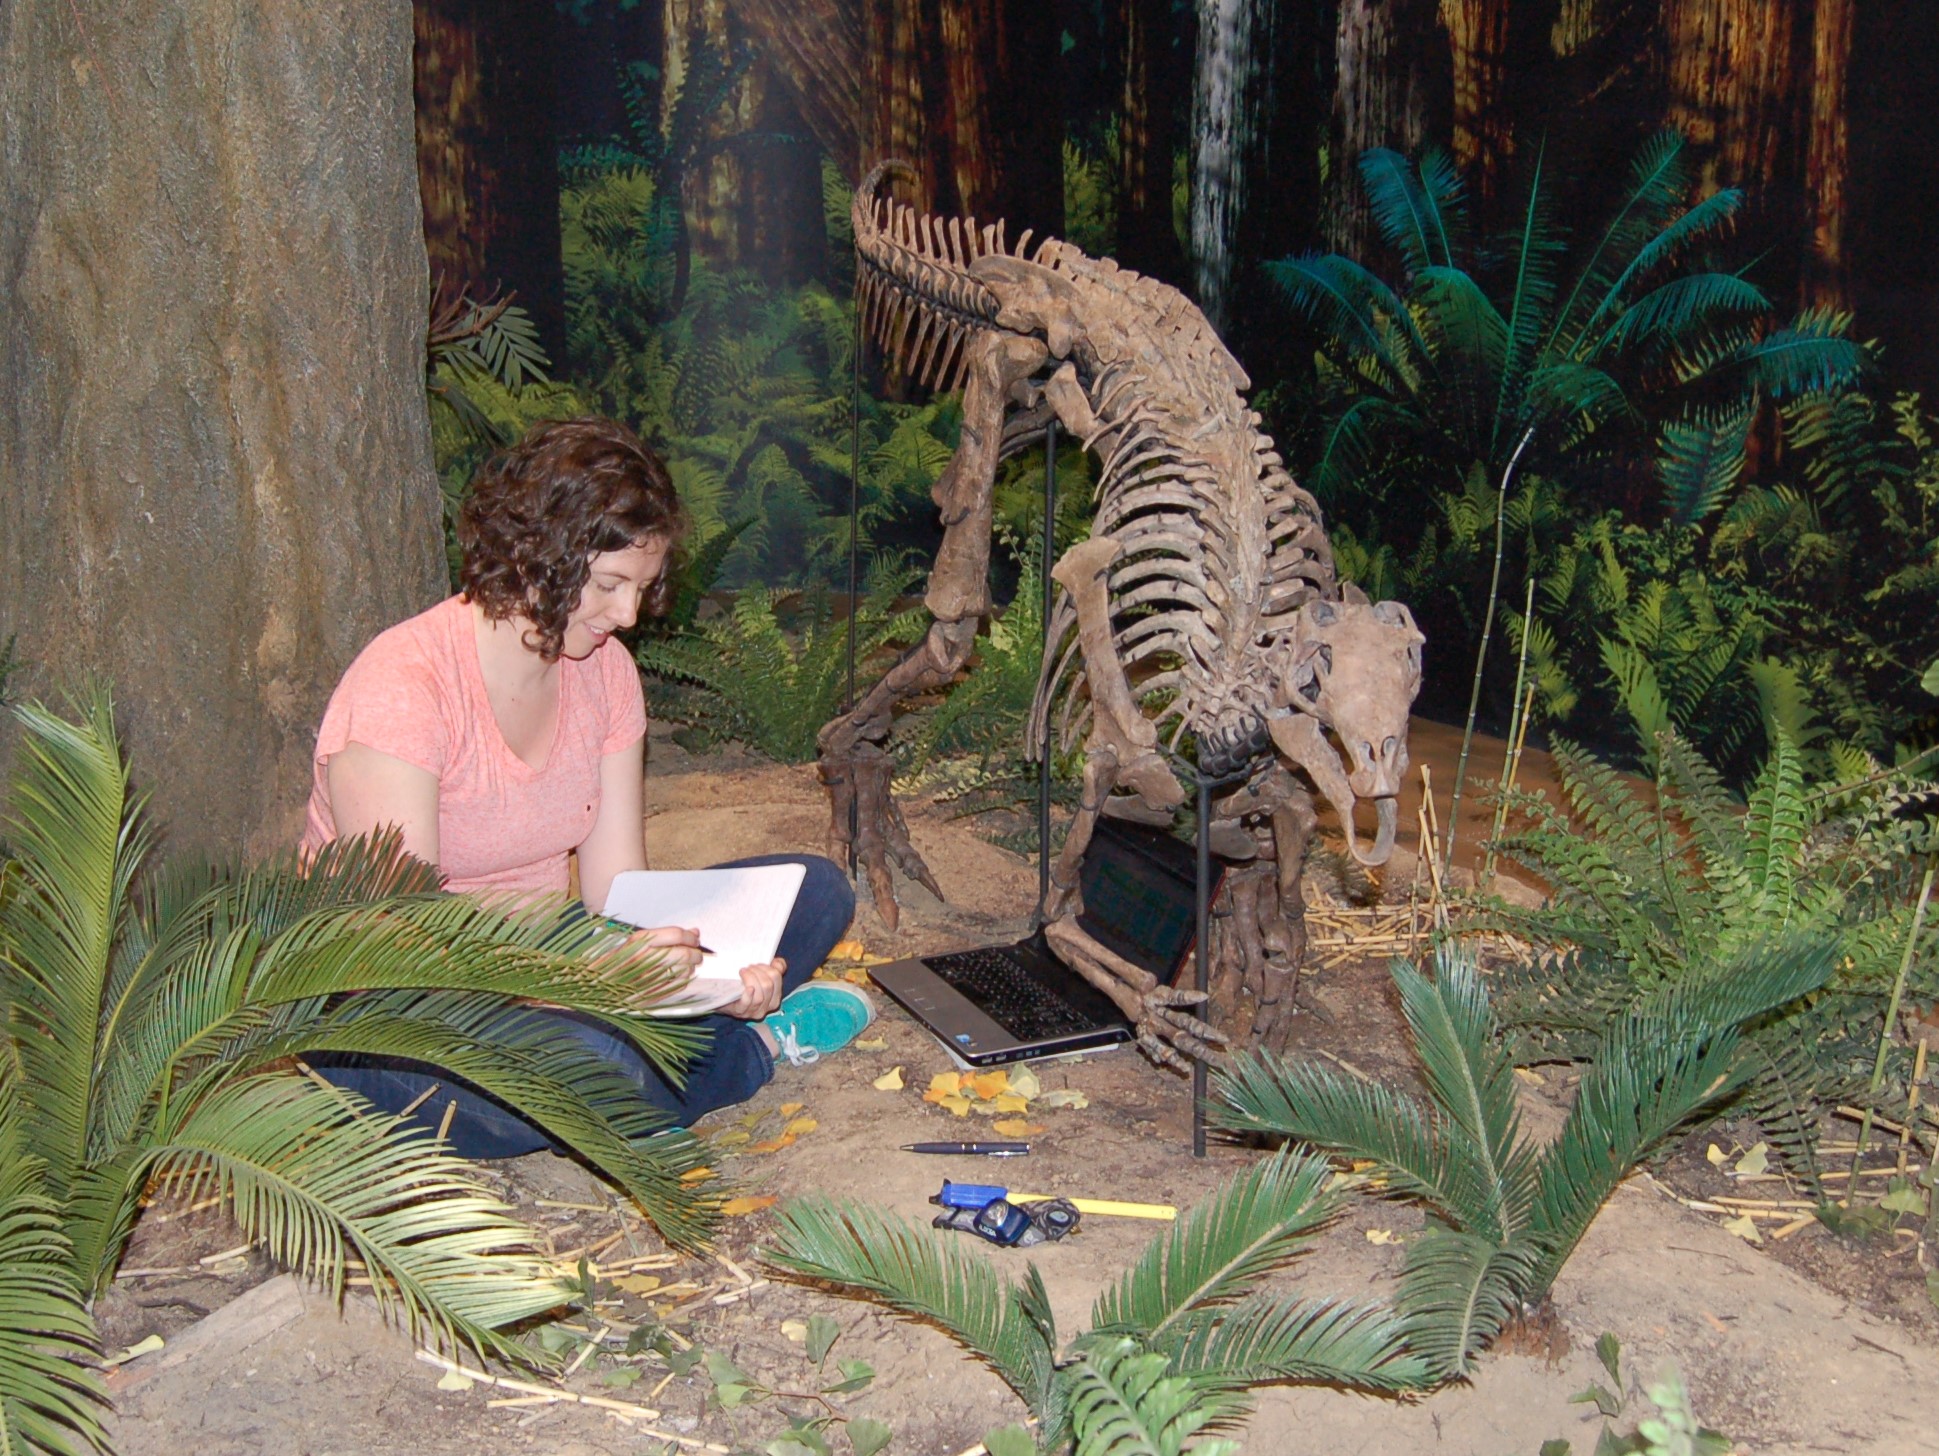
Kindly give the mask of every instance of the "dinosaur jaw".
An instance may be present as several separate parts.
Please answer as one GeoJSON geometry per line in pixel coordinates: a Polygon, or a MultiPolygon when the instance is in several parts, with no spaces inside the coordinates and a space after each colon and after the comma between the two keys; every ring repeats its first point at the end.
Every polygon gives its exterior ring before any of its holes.
{"type": "Polygon", "coordinates": [[[1343,827],[1350,853],[1358,863],[1372,868],[1386,864],[1392,854],[1398,820],[1398,795],[1375,798],[1376,834],[1372,846],[1363,851],[1358,838],[1354,814],[1357,799],[1336,750],[1326,740],[1315,719],[1302,713],[1270,718],[1268,725],[1275,746],[1286,759],[1304,770],[1332,806],[1343,827]]]}

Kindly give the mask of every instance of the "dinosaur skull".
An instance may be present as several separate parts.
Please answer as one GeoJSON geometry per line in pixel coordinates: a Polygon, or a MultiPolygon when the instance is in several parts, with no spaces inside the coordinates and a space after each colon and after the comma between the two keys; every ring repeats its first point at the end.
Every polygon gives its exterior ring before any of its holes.
{"type": "Polygon", "coordinates": [[[1407,734],[1409,712],[1421,683],[1423,638],[1406,606],[1394,601],[1372,603],[1358,589],[1348,585],[1342,601],[1313,600],[1301,606],[1281,662],[1280,703],[1310,720],[1279,719],[1273,737],[1285,754],[1306,769],[1341,819],[1354,857],[1367,865],[1384,863],[1391,851],[1397,819],[1397,799],[1408,763],[1407,734]],[[1360,798],[1375,800],[1379,831],[1370,853],[1362,854],[1354,829],[1353,805],[1360,798]],[[1317,728],[1329,729],[1346,751],[1347,770],[1317,728]]]}

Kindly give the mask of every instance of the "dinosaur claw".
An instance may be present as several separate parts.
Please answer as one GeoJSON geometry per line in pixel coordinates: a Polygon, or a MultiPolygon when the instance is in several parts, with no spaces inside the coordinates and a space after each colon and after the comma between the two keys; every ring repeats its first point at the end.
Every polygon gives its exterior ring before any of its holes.
{"type": "Polygon", "coordinates": [[[894,762],[880,747],[864,742],[843,753],[825,750],[817,770],[831,797],[830,853],[840,861],[851,851],[867,875],[877,915],[891,932],[899,926],[899,910],[890,862],[939,898],[944,898],[935,878],[910,841],[907,825],[891,791],[894,762]]]}

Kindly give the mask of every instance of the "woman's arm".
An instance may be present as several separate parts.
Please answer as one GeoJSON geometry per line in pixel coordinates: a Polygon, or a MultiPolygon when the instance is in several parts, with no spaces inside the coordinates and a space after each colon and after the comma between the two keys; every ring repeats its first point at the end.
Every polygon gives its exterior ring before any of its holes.
{"type": "Polygon", "coordinates": [[[590,833],[577,849],[581,900],[594,911],[603,913],[613,880],[619,873],[646,868],[644,841],[644,736],[627,746],[602,756],[600,764],[600,805],[590,833]]]}
{"type": "Polygon", "coordinates": [[[325,770],[332,817],[338,837],[348,837],[394,826],[401,830],[404,850],[431,865],[439,864],[439,786],[435,774],[360,743],[350,742],[330,757],[325,770]]]}
{"type": "MultiPolygon", "coordinates": [[[[644,841],[644,736],[627,747],[603,756],[600,767],[601,802],[592,830],[578,849],[580,896],[587,906],[603,913],[613,879],[622,872],[647,868],[644,841]]],[[[741,1000],[720,1009],[724,1014],[750,1020],[766,1016],[779,1005],[784,964],[778,960],[741,970],[745,990],[741,1000]]],[[[665,949],[669,960],[693,966],[700,960],[696,938],[688,928],[664,927],[648,931],[647,942],[665,949]]]]}

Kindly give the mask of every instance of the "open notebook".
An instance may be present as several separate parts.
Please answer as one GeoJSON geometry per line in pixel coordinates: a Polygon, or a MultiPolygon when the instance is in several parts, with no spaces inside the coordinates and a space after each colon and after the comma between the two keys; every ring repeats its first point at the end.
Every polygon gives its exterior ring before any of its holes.
{"type": "Polygon", "coordinates": [[[807,871],[801,863],[700,870],[623,872],[614,879],[604,911],[606,917],[645,928],[669,926],[698,928],[700,942],[715,953],[704,957],[685,996],[656,1014],[671,1016],[696,1016],[733,1002],[742,995],[741,967],[772,960],[807,871]]]}

